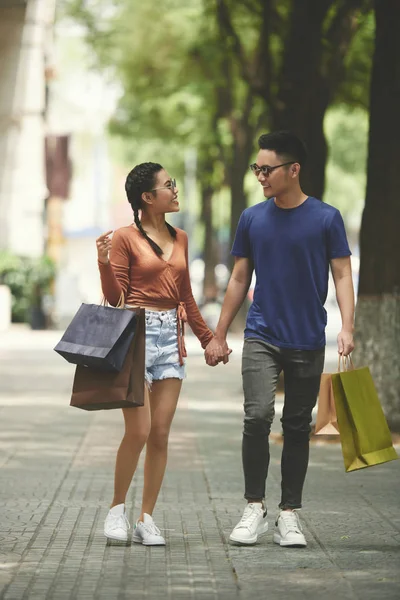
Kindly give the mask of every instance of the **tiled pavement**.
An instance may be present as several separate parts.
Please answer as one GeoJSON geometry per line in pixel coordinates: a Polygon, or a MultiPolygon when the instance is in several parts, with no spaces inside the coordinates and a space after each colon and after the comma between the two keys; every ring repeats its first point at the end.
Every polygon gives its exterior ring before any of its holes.
{"type": "MultiPolygon", "coordinates": [[[[339,445],[313,442],[302,517],[309,544],[306,549],[282,549],[272,543],[272,533],[268,533],[257,546],[246,548],[231,547],[226,541],[243,508],[240,447],[242,409],[239,351],[235,352],[229,365],[206,369],[200,352],[191,352],[187,376],[171,436],[169,466],[154,517],[168,540],[166,548],[146,548],[136,545],[107,545],[101,531],[111,495],[115,452],[123,429],[119,411],[89,413],[68,407],[73,368],[50,350],[58,335],[53,332],[31,332],[16,329],[0,338],[0,598],[6,600],[85,599],[235,599],[265,598],[269,600],[304,599],[333,599],[394,600],[400,598],[400,461],[345,475],[339,445]]],[[[281,450],[278,419],[275,428],[268,492],[268,504],[271,530],[279,497],[279,462],[281,450]]],[[[139,512],[143,469],[139,468],[129,494],[128,509],[131,523],[139,512]]]]}

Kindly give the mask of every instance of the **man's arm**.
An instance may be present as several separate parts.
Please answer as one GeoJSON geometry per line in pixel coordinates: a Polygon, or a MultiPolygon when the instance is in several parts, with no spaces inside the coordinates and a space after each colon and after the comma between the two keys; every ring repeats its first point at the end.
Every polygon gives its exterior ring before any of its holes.
{"type": "Polygon", "coordinates": [[[233,270],[225,295],[218,324],[216,328],[215,335],[208,345],[205,351],[205,356],[207,364],[214,366],[223,359],[224,363],[228,362],[228,357],[230,353],[226,340],[227,333],[230,326],[245,298],[249,288],[253,271],[253,263],[249,258],[239,257],[235,257],[235,262],[233,270]]]}
{"type": "Polygon", "coordinates": [[[331,269],[336,291],[336,296],[342,319],[342,328],[337,338],[339,354],[346,356],[352,352],[354,348],[353,334],[354,324],[354,312],[355,308],[354,291],[352,277],[350,257],[333,258],[330,262],[331,269]]]}

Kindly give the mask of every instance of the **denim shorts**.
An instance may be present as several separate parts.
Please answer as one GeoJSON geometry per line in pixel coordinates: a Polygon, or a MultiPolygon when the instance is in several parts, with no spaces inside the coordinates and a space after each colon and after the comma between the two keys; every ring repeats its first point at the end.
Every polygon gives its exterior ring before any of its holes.
{"type": "Polygon", "coordinates": [[[154,381],[170,378],[185,379],[185,365],[180,365],[178,348],[177,327],[177,313],[176,309],[165,311],[145,311],[146,329],[146,380],[149,385],[154,381]]]}

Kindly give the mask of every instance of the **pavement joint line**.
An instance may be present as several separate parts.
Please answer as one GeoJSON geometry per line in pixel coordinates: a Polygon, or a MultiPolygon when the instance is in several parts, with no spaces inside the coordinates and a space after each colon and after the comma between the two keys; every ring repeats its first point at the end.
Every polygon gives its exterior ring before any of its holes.
{"type": "MultiPolygon", "coordinates": [[[[189,582],[191,586],[190,593],[190,597],[195,598],[193,583],[194,583],[193,572],[191,562],[190,550],[188,540],[185,535],[183,535],[183,542],[185,549],[185,555],[186,563],[188,571],[189,578],[189,582]]],[[[184,534],[185,530],[185,523],[181,512],[180,516],[182,532],[184,534]]]]}
{"type": "Polygon", "coordinates": [[[339,575],[341,579],[345,582],[346,586],[350,592],[352,599],[359,600],[359,597],[354,591],[350,581],[347,578],[343,571],[338,564],[335,559],[331,556],[326,547],[320,539],[314,527],[311,522],[306,516],[301,516],[307,525],[307,527],[312,534],[315,540],[332,565],[336,568],[339,575]]]}
{"type": "Polygon", "coordinates": [[[103,555],[101,568],[93,596],[94,598],[98,598],[102,587],[105,575],[107,564],[112,546],[112,545],[107,542],[105,546],[103,555]]]}
{"type": "MultiPolygon", "coordinates": [[[[57,584],[57,580],[59,576],[62,572],[71,548],[75,539],[76,531],[78,530],[83,514],[84,509],[80,507],[78,514],[71,532],[67,543],[52,581],[48,589],[46,596],[46,600],[51,600],[52,596],[57,584]]],[[[49,546],[50,546],[53,540],[50,540],[49,546]]],[[[68,512],[68,508],[66,508],[66,512],[68,512]]]]}
{"type": "Polygon", "coordinates": [[[205,462],[202,454],[199,448],[199,442],[197,430],[193,422],[193,418],[188,407],[187,412],[188,420],[192,421],[193,425],[192,429],[195,433],[195,443],[196,449],[202,469],[202,474],[204,479],[208,497],[220,537],[229,567],[231,571],[234,583],[238,594],[240,593],[241,589],[238,576],[229,551],[229,546],[225,538],[222,525],[220,521],[215,503],[212,497],[210,481],[207,476],[205,462]]]}
{"type": "Polygon", "coordinates": [[[101,514],[101,508],[97,507],[85,549],[83,553],[81,561],[74,585],[70,596],[71,600],[79,597],[78,595],[79,587],[82,581],[83,575],[84,570],[95,535],[100,514],[101,514]]]}
{"type": "MultiPolygon", "coordinates": [[[[166,564],[167,586],[167,596],[168,598],[172,598],[172,594],[171,573],[171,556],[169,551],[167,549],[166,556],[166,564]]],[[[167,511],[164,511],[163,519],[164,527],[169,533],[169,524],[168,515],[167,511]]],[[[169,543],[168,536],[166,542],[169,543]]]]}
{"type": "Polygon", "coordinates": [[[8,462],[16,455],[17,451],[15,450],[14,450],[5,455],[5,457],[2,463],[0,463],[0,469],[6,466],[7,466],[8,462]]]}
{"type": "Polygon", "coordinates": [[[68,508],[64,508],[61,513],[56,525],[54,528],[47,545],[40,559],[37,563],[35,570],[26,586],[25,590],[22,597],[22,600],[29,598],[30,592],[32,587],[34,587],[40,573],[42,564],[49,554],[51,546],[58,532],[58,529],[64,518],[68,508]]]}
{"type": "MultiPolygon", "coordinates": [[[[128,584],[125,584],[126,578],[126,572],[131,569],[131,563],[132,559],[131,550],[131,543],[126,543],[123,555],[122,564],[122,568],[121,581],[122,583],[118,592],[118,600],[125,600],[126,594],[128,588],[128,584]]],[[[74,599],[71,595],[71,600],[75,600],[74,599]]],[[[98,515],[100,517],[100,510],[98,515]]],[[[129,521],[132,523],[132,520],[129,521]]]]}
{"type": "Polygon", "coordinates": [[[218,597],[218,592],[215,573],[212,563],[210,553],[207,537],[206,533],[204,529],[204,525],[201,516],[201,512],[196,513],[198,517],[198,521],[202,539],[204,545],[206,558],[210,573],[212,573],[212,583],[214,595],[218,597]]]}
{"type": "Polygon", "coordinates": [[[359,493],[359,494],[372,510],[376,513],[391,526],[391,528],[395,529],[397,533],[400,533],[400,528],[395,525],[395,523],[386,516],[385,513],[381,512],[379,508],[373,506],[369,499],[366,497],[364,493],[360,492],[359,493]]]}

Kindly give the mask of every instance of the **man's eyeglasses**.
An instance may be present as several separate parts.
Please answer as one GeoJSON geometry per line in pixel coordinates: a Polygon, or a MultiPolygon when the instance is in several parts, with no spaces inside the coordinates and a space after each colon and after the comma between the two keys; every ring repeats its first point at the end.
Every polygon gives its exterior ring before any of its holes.
{"type": "Polygon", "coordinates": [[[273,166],[265,165],[259,166],[255,163],[250,165],[250,167],[249,167],[253,173],[257,176],[261,173],[260,172],[264,175],[268,177],[275,169],[295,163],[295,161],[289,161],[291,162],[286,162],[279,165],[273,166]]]}
{"type": "Polygon", "coordinates": [[[171,181],[167,183],[167,185],[156,188],[154,188],[148,191],[150,192],[162,189],[168,189],[172,191],[174,191],[176,188],[176,179],[174,178],[175,179],[171,179],[171,181]]]}

